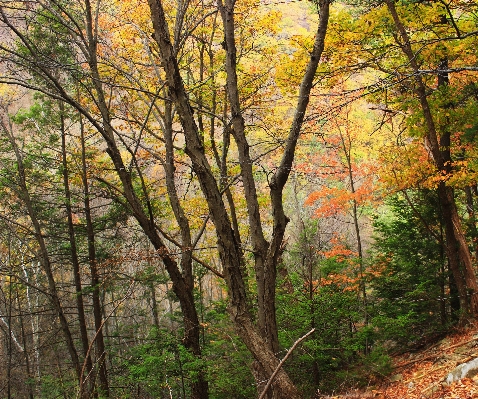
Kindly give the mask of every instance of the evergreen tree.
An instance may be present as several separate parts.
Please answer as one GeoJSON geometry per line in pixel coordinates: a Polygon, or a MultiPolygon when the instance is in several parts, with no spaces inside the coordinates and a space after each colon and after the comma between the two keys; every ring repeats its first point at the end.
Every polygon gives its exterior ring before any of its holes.
{"type": "Polygon", "coordinates": [[[443,228],[439,210],[440,206],[436,191],[421,190],[410,194],[398,194],[388,200],[390,213],[376,219],[374,225],[376,233],[372,271],[370,275],[374,301],[372,324],[378,328],[380,339],[391,340],[397,344],[410,345],[420,343],[424,339],[445,329],[450,319],[451,303],[448,272],[443,244],[443,228]]]}

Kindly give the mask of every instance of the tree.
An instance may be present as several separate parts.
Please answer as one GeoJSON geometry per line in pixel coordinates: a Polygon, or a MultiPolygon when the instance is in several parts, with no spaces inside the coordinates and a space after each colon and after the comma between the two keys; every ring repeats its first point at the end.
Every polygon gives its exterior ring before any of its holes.
{"type": "MultiPolygon", "coordinates": [[[[44,222],[45,218],[56,219],[55,212],[44,199],[45,192],[33,189],[31,182],[36,183],[35,179],[40,177],[37,161],[44,166],[51,158],[45,154],[37,157],[35,145],[21,137],[17,137],[17,132],[14,128],[14,124],[9,114],[8,104],[3,104],[1,125],[2,137],[4,143],[2,165],[4,180],[3,190],[5,195],[11,194],[12,206],[24,211],[25,217],[11,213],[6,220],[13,232],[19,230],[18,236],[32,236],[33,242],[29,248],[34,261],[38,263],[47,280],[46,293],[56,316],[60,324],[60,328],[77,380],[81,381],[81,369],[80,358],[74,341],[74,337],[66,314],[54,268],[55,264],[52,254],[52,248],[44,235],[45,227],[44,222]],[[12,160],[15,166],[11,169],[12,160]],[[20,230],[16,226],[21,225],[20,230]]],[[[45,179],[49,175],[45,175],[41,178],[45,179]]],[[[42,143],[39,148],[44,148],[42,143]]]]}
{"type": "MultiPolygon", "coordinates": [[[[448,186],[443,181],[438,184],[438,191],[444,216],[447,241],[447,250],[450,261],[450,266],[459,290],[463,308],[469,310],[474,317],[478,312],[478,286],[468,245],[465,238],[457,210],[452,187],[448,186]],[[456,250],[463,265],[463,277],[462,277],[459,264],[455,261],[455,252],[456,250]]],[[[449,133],[445,131],[440,137],[432,114],[427,96],[427,89],[419,73],[420,69],[408,35],[393,2],[386,0],[385,2],[400,36],[399,46],[407,57],[414,74],[416,85],[414,89],[420,104],[425,126],[425,143],[429,148],[437,169],[440,173],[447,174],[451,172],[449,133]]]]}
{"type": "Polygon", "coordinates": [[[384,341],[389,340],[399,349],[404,346],[422,346],[448,328],[451,322],[450,313],[457,310],[453,308],[454,290],[448,283],[449,279],[445,253],[443,232],[444,228],[438,208],[438,196],[435,190],[408,190],[397,194],[386,201],[390,208],[375,220],[375,237],[370,275],[371,284],[376,305],[372,317],[372,323],[379,331],[377,338],[384,341]]]}
{"type": "Polygon", "coordinates": [[[373,201],[377,185],[376,169],[374,165],[375,151],[370,142],[370,133],[366,126],[367,110],[356,100],[355,105],[356,112],[352,113],[350,105],[335,104],[331,101],[327,101],[325,106],[321,104],[316,105],[318,109],[324,112],[318,112],[319,117],[328,109],[338,108],[336,115],[330,115],[327,121],[322,123],[320,128],[318,144],[319,148],[314,155],[314,163],[307,160],[301,166],[306,168],[307,174],[317,178],[320,189],[311,192],[306,200],[305,205],[315,206],[314,215],[323,219],[329,217],[335,218],[349,215],[353,225],[353,238],[360,282],[360,291],[362,298],[365,322],[367,325],[367,298],[365,280],[365,254],[361,215],[365,207],[370,205],[373,201]]]}
{"type": "MultiPolygon", "coordinates": [[[[241,172],[248,212],[254,251],[258,301],[258,329],[254,326],[252,316],[249,309],[241,265],[242,252],[236,240],[224,202],[204,152],[199,133],[181,76],[171,41],[163,7],[160,2],[151,0],[150,5],[155,35],[164,65],[168,87],[183,127],[186,141],[186,152],[191,160],[193,169],[197,175],[208,204],[210,214],[216,229],[219,251],[231,302],[230,312],[239,335],[257,361],[259,377],[269,377],[277,366],[278,362],[274,354],[278,348],[277,327],[275,317],[275,290],[277,261],[280,251],[287,220],[283,210],[282,197],[283,188],[288,178],[308,101],[313,81],[323,48],[328,19],[329,1],[320,2],[320,22],[310,60],[299,93],[299,100],[292,126],[286,143],[283,157],[277,171],[270,179],[269,185],[274,219],[274,224],[271,242],[267,242],[264,236],[259,209],[252,165],[239,96],[237,74],[236,44],[234,30],[234,2],[218,3],[224,27],[224,45],[226,49],[227,92],[231,108],[231,122],[234,138],[238,149],[241,172]]],[[[285,373],[281,369],[276,378],[279,397],[299,398],[299,394],[285,373]]]]}
{"type": "MultiPolygon", "coordinates": [[[[174,5],[157,1],[149,1],[155,39],[160,56],[158,61],[155,45],[141,37],[147,43],[141,50],[152,62],[146,66],[135,64],[151,78],[145,87],[121,57],[108,57],[115,48],[115,32],[106,30],[108,6],[115,10],[116,4],[93,4],[88,0],[69,5],[53,0],[22,7],[3,4],[0,13],[3,27],[16,40],[2,44],[2,56],[6,66],[22,70],[21,74],[7,74],[3,81],[39,91],[74,108],[101,137],[115,175],[103,180],[142,229],[164,264],[181,307],[184,327],[184,345],[197,358],[201,358],[200,327],[193,291],[192,253],[210,218],[213,222],[222,269],[222,273],[195,257],[196,261],[219,276],[224,275],[230,299],[230,312],[239,335],[256,360],[257,381],[267,381],[279,363],[277,357],[278,343],[275,310],[276,269],[288,220],[283,209],[283,189],[288,179],[315,75],[323,49],[328,22],[330,1],[324,0],[318,3],[320,18],[314,44],[299,92],[297,105],[288,136],[274,149],[282,153],[282,158],[268,180],[272,210],[272,232],[267,240],[258,199],[258,191],[250,140],[247,136],[242,87],[246,88],[238,73],[235,3],[228,1],[212,8],[209,14],[200,15],[200,21],[215,20],[217,12],[221,16],[225,64],[226,97],[222,119],[213,115],[210,128],[219,120],[224,130],[221,165],[222,176],[214,173],[209,159],[219,159],[206,153],[209,148],[198,125],[205,119],[194,114],[193,91],[186,86],[188,71],[184,68],[185,44],[195,43],[194,30],[202,24],[194,22],[193,4],[177,3],[175,26],[171,34],[166,22],[165,8],[172,13],[174,5]],[[246,262],[239,224],[233,221],[237,202],[227,192],[239,180],[230,178],[225,182],[226,161],[232,152],[229,148],[229,136],[233,139],[240,167],[239,177],[245,197],[257,290],[256,296],[258,305],[257,326],[250,304],[252,300],[245,281],[246,262]],[[154,205],[152,186],[145,177],[139,156],[139,148],[150,149],[151,137],[165,148],[165,160],[162,164],[167,186],[168,199],[180,237],[178,241],[159,226],[160,215],[154,205]],[[178,177],[175,171],[181,151],[194,176],[191,183],[200,187],[209,215],[193,242],[189,230],[190,221],[178,200],[178,177]],[[69,48],[72,64],[53,54],[25,27],[48,21],[36,27],[47,36],[69,48]],[[175,142],[177,120],[185,144],[175,142]],[[139,119],[132,118],[132,111],[144,110],[139,119]],[[160,116],[157,126],[150,122],[150,115],[160,116]],[[123,98],[134,100],[123,107],[123,98]],[[223,199],[223,192],[229,197],[227,207],[223,199]],[[159,128],[164,138],[154,132],[159,128]],[[180,248],[180,253],[176,254],[173,247],[180,248]]],[[[300,395],[282,368],[275,378],[275,397],[295,398],[300,395]]],[[[192,382],[192,398],[207,398],[208,386],[203,372],[199,372],[196,380],[192,382]]],[[[148,152],[160,163],[163,159],[153,151],[148,152]]],[[[205,96],[198,96],[203,111],[205,96]]],[[[196,55],[189,53],[193,62],[196,55]]]]}
{"type": "Polygon", "coordinates": [[[310,328],[316,329],[309,340],[291,358],[291,374],[309,396],[317,392],[333,392],[336,386],[343,382],[335,372],[346,365],[352,366],[355,351],[360,345],[354,338],[357,330],[353,327],[362,317],[359,312],[360,302],[356,299],[359,289],[356,277],[351,269],[348,257],[353,251],[337,251],[338,243],[333,239],[332,227],[327,221],[315,219],[311,221],[304,221],[299,228],[299,237],[287,250],[284,255],[282,267],[287,268],[288,272],[283,278],[282,287],[279,291],[278,311],[281,328],[280,339],[288,346],[293,337],[304,333],[310,328]]]}
{"type": "MultiPolygon", "coordinates": [[[[382,2],[368,2],[363,5],[360,16],[352,24],[352,29],[343,29],[348,32],[336,37],[338,41],[348,40],[355,49],[347,48],[342,61],[338,60],[339,65],[348,64],[345,68],[352,73],[367,70],[375,70],[379,76],[378,80],[372,81],[369,75],[364,75],[365,85],[358,95],[369,95],[374,102],[378,103],[377,110],[382,113],[381,127],[392,124],[405,116],[400,134],[407,134],[411,141],[420,141],[431,162],[423,163],[426,168],[433,164],[432,170],[423,168],[422,173],[429,173],[428,184],[433,184],[440,194],[440,202],[446,228],[447,254],[460,295],[461,306],[475,316],[477,283],[473,267],[473,262],[464,232],[455,197],[453,181],[466,173],[466,166],[454,154],[460,140],[456,140],[464,131],[463,125],[468,123],[467,117],[459,120],[453,118],[464,115],[473,99],[461,100],[451,93],[456,93],[452,87],[468,86],[476,64],[475,56],[463,56],[465,49],[473,48],[477,35],[472,15],[473,6],[456,2],[396,2],[387,0],[382,2]]],[[[475,177],[472,171],[468,176],[472,181],[475,177]]]]}

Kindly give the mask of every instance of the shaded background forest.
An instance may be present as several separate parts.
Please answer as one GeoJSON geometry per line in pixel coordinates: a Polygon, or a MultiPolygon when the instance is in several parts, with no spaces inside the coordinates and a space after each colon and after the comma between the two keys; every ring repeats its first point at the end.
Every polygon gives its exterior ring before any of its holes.
{"type": "Polygon", "coordinates": [[[391,373],[390,354],[418,349],[478,315],[476,270],[478,238],[476,220],[478,103],[477,66],[478,6],[475,1],[326,1],[310,2],[238,1],[72,1],[52,0],[20,2],[0,1],[0,254],[0,396],[8,398],[250,398],[260,396],[279,361],[299,337],[314,332],[295,349],[265,396],[272,398],[312,397],[316,394],[369,384],[391,373]]]}

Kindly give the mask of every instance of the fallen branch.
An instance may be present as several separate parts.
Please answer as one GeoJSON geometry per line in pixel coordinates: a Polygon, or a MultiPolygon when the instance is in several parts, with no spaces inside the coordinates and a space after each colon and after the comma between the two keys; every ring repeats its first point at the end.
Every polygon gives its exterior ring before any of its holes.
{"type": "Polygon", "coordinates": [[[264,389],[259,397],[259,399],[264,399],[264,398],[274,379],[277,374],[281,368],[282,366],[298,345],[315,331],[315,328],[311,330],[306,334],[295,341],[295,342],[284,357],[280,362],[272,374],[269,380],[264,389]]]}
{"type": "Polygon", "coordinates": [[[478,340],[478,337],[474,337],[464,342],[461,342],[457,344],[455,344],[444,349],[445,350],[453,349],[453,348],[466,345],[467,344],[476,340],[478,340]]]}
{"type": "Polygon", "coordinates": [[[436,354],[429,355],[422,358],[412,360],[395,366],[395,370],[396,369],[408,366],[418,362],[429,360],[433,358],[434,358],[438,357],[442,355],[441,353],[434,353],[436,354]]]}
{"type": "Polygon", "coordinates": [[[426,376],[431,374],[439,370],[449,367],[449,364],[445,364],[445,365],[440,366],[431,370],[425,372],[417,376],[413,377],[410,379],[405,381],[404,383],[407,384],[413,381],[416,381],[421,379],[426,376]]]}

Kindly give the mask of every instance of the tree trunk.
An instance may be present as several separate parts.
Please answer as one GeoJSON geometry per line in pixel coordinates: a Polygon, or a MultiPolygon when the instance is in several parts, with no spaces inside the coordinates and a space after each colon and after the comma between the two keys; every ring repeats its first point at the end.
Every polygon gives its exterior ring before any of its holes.
{"type": "MultiPolygon", "coordinates": [[[[367,295],[364,274],[364,270],[363,249],[360,229],[357,199],[355,197],[356,190],[352,163],[352,142],[349,131],[346,138],[338,126],[342,147],[345,157],[350,187],[350,190],[353,196],[352,203],[352,214],[355,231],[357,248],[357,252],[359,264],[359,290],[362,295],[363,312],[365,325],[368,325],[367,295]]],[[[364,351],[366,355],[369,349],[367,339],[366,340],[364,351]]]]}
{"type": "Polygon", "coordinates": [[[475,261],[478,260],[478,231],[476,223],[476,218],[474,202],[473,198],[472,189],[470,186],[466,186],[464,189],[466,197],[466,205],[469,218],[468,221],[468,225],[472,235],[473,239],[473,246],[475,254],[475,261]]]}
{"type": "MultiPolygon", "coordinates": [[[[233,3],[228,0],[225,4],[219,3],[219,8],[223,20],[225,35],[227,83],[228,97],[231,105],[233,134],[238,147],[242,178],[248,211],[255,263],[258,299],[258,327],[254,325],[252,316],[250,312],[241,265],[242,254],[220,191],[205,154],[201,135],[197,126],[179,70],[178,64],[172,44],[161,0],[149,0],[154,32],[154,38],[158,44],[169,90],[184,131],[187,152],[206,199],[212,220],[215,226],[218,242],[218,248],[230,297],[230,313],[239,336],[253,355],[264,375],[268,380],[279,363],[275,353],[278,348],[277,329],[275,317],[275,289],[277,261],[279,257],[285,229],[288,220],[284,214],[282,200],[282,192],[289,175],[313,80],[323,48],[328,19],[329,1],[321,1],[321,18],[314,48],[300,91],[297,109],[278,173],[270,180],[271,195],[273,206],[274,228],[270,245],[264,238],[260,216],[249,148],[244,132],[244,119],[241,113],[236,72],[236,61],[234,31],[234,17],[233,3]]],[[[298,391],[283,369],[280,369],[274,383],[279,398],[300,398],[298,391]]]]}
{"type": "Polygon", "coordinates": [[[446,187],[445,183],[441,183],[438,189],[438,193],[445,230],[445,249],[447,256],[450,270],[454,280],[460,301],[460,308],[465,311],[468,307],[467,300],[467,292],[462,269],[460,263],[459,245],[454,234],[453,221],[453,212],[452,208],[454,204],[450,203],[447,191],[452,189],[450,187],[446,187]]]}
{"type": "MultiPolygon", "coordinates": [[[[161,258],[170,277],[173,285],[173,290],[179,301],[183,316],[184,329],[185,333],[183,343],[195,356],[200,357],[201,350],[200,345],[200,333],[199,322],[193,294],[193,287],[190,283],[192,276],[188,276],[188,272],[183,276],[176,261],[164,243],[159,235],[152,215],[148,215],[144,209],[141,201],[135,192],[130,171],[124,163],[120,151],[115,140],[115,131],[111,123],[111,117],[104,93],[98,68],[96,32],[90,1],[85,0],[86,7],[89,65],[91,70],[93,82],[95,86],[97,97],[97,104],[102,116],[102,127],[90,116],[89,120],[99,130],[107,145],[106,151],[113,163],[123,188],[123,193],[131,212],[161,258]]],[[[202,378],[192,383],[192,399],[208,399],[207,382],[202,378]]]]}
{"type": "Polygon", "coordinates": [[[18,307],[19,319],[21,331],[23,346],[23,351],[25,364],[25,368],[26,374],[30,382],[28,385],[28,399],[34,399],[34,384],[30,383],[34,380],[34,376],[31,370],[30,360],[26,335],[24,321],[23,312],[20,300],[20,296],[18,286],[16,288],[16,298],[18,307]]]}
{"type": "MultiPolygon", "coordinates": [[[[180,262],[183,277],[188,289],[191,293],[194,289],[194,280],[192,262],[192,253],[194,246],[192,241],[189,223],[179,199],[175,183],[175,169],[174,160],[172,106],[171,102],[167,101],[165,105],[164,118],[164,136],[166,151],[166,158],[164,166],[168,195],[181,235],[181,258],[180,262]]],[[[185,329],[184,342],[188,342],[188,347],[199,360],[201,358],[200,335],[199,320],[194,302],[193,304],[194,310],[189,317],[194,317],[194,328],[185,329]]],[[[193,381],[191,386],[193,398],[208,398],[208,383],[204,372],[202,369],[198,371],[197,379],[193,381]]]]}
{"type": "Polygon", "coordinates": [[[47,277],[49,292],[49,298],[60,323],[61,330],[64,337],[66,346],[72,362],[73,367],[79,381],[81,377],[81,368],[78,355],[65,313],[58,294],[57,285],[54,276],[49,253],[47,247],[42,230],[32,199],[28,190],[26,174],[24,166],[22,154],[17,144],[10,122],[6,124],[5,120],[1,120],[0,124],[14,151],[16,161],[17,173],[18,196],[23,203],[33,227],[33,234],[38,245],[38,250],[35,254],[47,277]]]}
{"type": "Polygon", "coordinates": [[[99,386],[99,393],[101,397],[109,398],[109,388],[107,372],[106,356],[106,352],[104,340],[103,327],[102,308],[100,298],[100,281],[98,271],[96,255],[95,236],[91,211],[89,184],[87,173],[86,153],[84,131],[82,120],[80,117],[81,151],[82,173],[82,177],[84,200],[84,209],[86,224],[88,255],[88,260],[90,267],[92,293],[93,311],[96,336],[95,340],[96,350],[96,363],[98,364],[99,386]]]}
{"type": "MultiPolygon", "coordinates": [[[[60,121],[63,175],[63,180],[65,196],[65,207],[67,215],[68,234],[70,245],[70,254],[73,271],[73,276],[75,287],[75,293],[78,315],[78,320],[83,354],[86,364],[85,371],[87,376],[92,368],[92,362],[91,357],[88,353],[89,344],[86,320],[84,308],[81,279],[80,266],[79,262],[75,235],[73,221],[72,201],[69,180],[69,170],[67,161],[66,142],[66,135],[64,119],[64,104],[59,101],[60,113],[60,121]]],[[[85,392],[85,396],[89,396],[89,392],[85,392]]],[[[92,383],[88,384],[92,387],[92,383]]]]}

